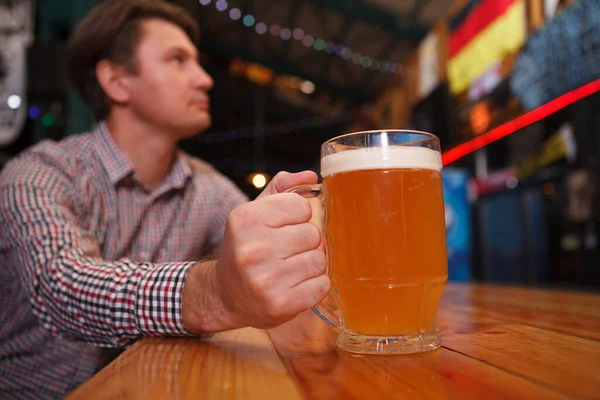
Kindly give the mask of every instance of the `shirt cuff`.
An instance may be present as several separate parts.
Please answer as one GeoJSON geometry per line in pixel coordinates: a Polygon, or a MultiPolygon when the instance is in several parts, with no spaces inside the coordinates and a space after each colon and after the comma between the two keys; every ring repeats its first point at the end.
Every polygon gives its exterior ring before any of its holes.
{"type": "Polygon", "coordinates": [[[186,277],[194,262],[163,264],[146,272],[139,283],[135,304],[138,329],[141,334],[151,336],[158,335],[185,336],[192,335],[184,328],[182,316],[182,294],[186,277]]]}

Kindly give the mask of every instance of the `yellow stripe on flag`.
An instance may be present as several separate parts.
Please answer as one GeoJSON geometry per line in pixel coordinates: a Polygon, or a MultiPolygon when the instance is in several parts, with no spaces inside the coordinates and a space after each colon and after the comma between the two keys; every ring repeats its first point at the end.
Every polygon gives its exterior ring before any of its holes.
{"type": "Polygon", "coordinates": [[[494,63],[503,59],[505,55],[514,52],[520,48],[524,42],[526,36],[525,5],[523,0],[518,0],[502,15],[485,28],[448,62],[448,78],[452,94],[458,94],[468,89],[470,83],[481,75],[494,63]]]}

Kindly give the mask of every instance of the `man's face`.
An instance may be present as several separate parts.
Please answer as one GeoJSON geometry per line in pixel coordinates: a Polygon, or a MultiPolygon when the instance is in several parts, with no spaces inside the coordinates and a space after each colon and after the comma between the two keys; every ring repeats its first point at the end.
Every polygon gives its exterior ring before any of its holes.
{"type": "Polygon", "coordinates": [[[198,54],[196,48],[182,29],[176,25],[160,19],[148,19],[141,22],[141,38],[136,50],[136,73],[129,78],[130,98],[129,104],[133,110],[141,119],[176,135],[178,140],[209,128],[211,122],[209,97],[207,93],[213,86],[213,80],[198,63],[198,54]]]}

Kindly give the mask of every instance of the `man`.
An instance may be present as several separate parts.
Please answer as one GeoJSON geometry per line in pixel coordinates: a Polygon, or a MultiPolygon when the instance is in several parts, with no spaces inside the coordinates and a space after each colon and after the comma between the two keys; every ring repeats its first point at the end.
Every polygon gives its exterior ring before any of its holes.
{"type": "Polygon", "coordinates": [[[279,173],[256,201],[248,202],[238,189],[210,166],[177,150],[177,142],[209,127],[210,121],[208,92],[214,83],[197,62],[197,27],[188,15],[176,6],[152,0],[106,0],[96,7],[77,27],[69,45],[68,74],[99,123],[94,132],[74,136],[59,142],[44,141],[8,164],[0,177],[0,398],[60,398],[94,374],[111,357],[106,348],[120,349],[143,335],[197,335],[248,326],[267,328],[284,322],[322,300],[330,288],[319,229],[310,222],[311,209],[307,200],[297,195],[282,192],[295,185],[316,182],[315,174],[308,171],[296,174],[279,173]],[[218,251],[217,261],[198,262],[203,256],[218,251]]]}

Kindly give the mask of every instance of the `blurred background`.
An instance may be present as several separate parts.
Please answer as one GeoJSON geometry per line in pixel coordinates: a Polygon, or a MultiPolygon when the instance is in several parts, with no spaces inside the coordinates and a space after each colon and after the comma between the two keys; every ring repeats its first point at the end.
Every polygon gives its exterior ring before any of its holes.
{"type": "MultiPolygon", "coordinates": [[[[319,170],[319,146],[325,140],[349,131],[389,128],[412,128],[434,133],[440,138],[444,153],[444,176],[450,279],[594,290],[600,289],[600,253],[598,242],[600,211],[600,167],[600,1],[587,0],[171,0],[187,9],[201,26],[201,62],[216,81],[210,97],[214,123],[208,132],[181,144],[184,150],[213,164],[253,198],[277,171],[319,170]]],[[[91,129],[94,121],[66,81],[64,73],[65,45],[75,25],[99,0],[0,0],[0,166],[24,149],[44,139],[57,139],[91,129]]]]}

